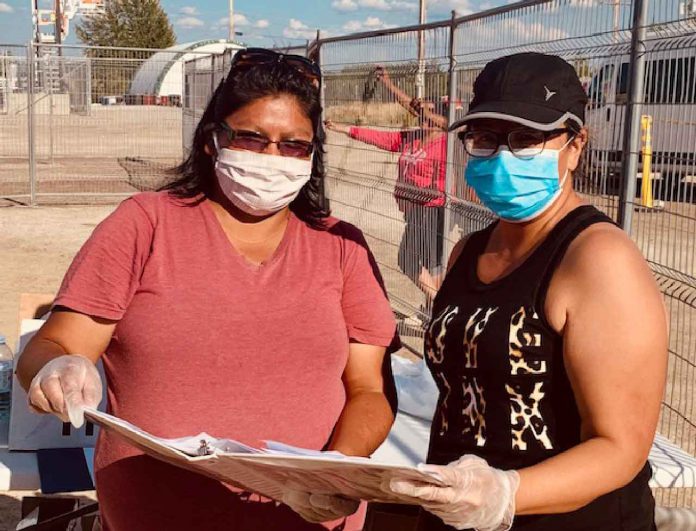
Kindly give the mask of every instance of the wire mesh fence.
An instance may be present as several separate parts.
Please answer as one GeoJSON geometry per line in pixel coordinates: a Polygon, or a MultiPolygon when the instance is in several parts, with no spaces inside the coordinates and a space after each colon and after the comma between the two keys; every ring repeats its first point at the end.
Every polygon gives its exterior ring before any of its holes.
{"type": "MultiPolygon", "coordinates": [[[[693,2],[666,0],[650,2],[643,22],[646,38],[641,45],[645,63],[644,88],[638,98],[642,141],[629,150],[637,155],[638,171],[629,176],[635,183],[636,195],[622,198],[625,130],[629,98],[634,3],[585,0],[528,1],[451,21],[320,41],[320,55],[324,78],[324,104],[328,127],[327,151],[329,175],[327,191],[334,214],[363,228],[384,274],[404,342],[416,352],[421,353],[423,325],[428,317],[429,302],[452,246],[461,237],[488,224],[493,218],[479,203],[463,179],[466,156],[455,136],[444,132],[447,125],[465,113],[473,95],[473,81],[486,63],[501,56],[528,51],[558,54],[574,66],[590,98],[585,114],[590,136],[581,169],[575,175],[574,187],[587,199],[619,222],[622,209],[630,211],[630,223],[625,227],[648,260],[666,300],[671,324],[668,379],[659,431],[692,455],[696,454],[696,268],[694,264],[696,224],[694,197],[696,137],[696,15],[693,2]]],[[[665,505],[696,506],[695,489],[661,489],[657,501],[665,505]]]]}
{"type": "Polygon", "coordinates": [[[0,195],[11,200],[21,200],[31,194],[31,176],[29,126],[30,115],[28,111],[30,103],[28,95],[28,76],[29,64],[27,46],[0,46],[0,195]]]}
{"type": "Polygon", "coordinates": [[[184,150],[189,151],[195,130],[195,129],[203,114],[211,96],[226,73],[229,69],[234,51],[228,50],[222,54],[193,58],[185,62],[184,67],[183,132],[184,150]]]}
{"type": "MultiPolygon", "coordinates": [[[[0,47],[0,134],[7,138],[0,149],[3,162],[0,174],[3,196],[37,202],[91,202],[99,200],[111,201],[138,191],[156,189],[168,179],[166,170],[182,161],[185,150],[183,139],[186,132],[183,100],[185,62],[194,57],[204,57],[214,62],[222,61],[221,51],[239,47],[226,42],[212,41],[165,50],[44,45],[31,45],[27,47],[0,47]]],[[[210,87],[198,88],[194,78],[185,89],[209,96],[210,87]]]]}
{"type": "MultiPolygon", "coordinates": [[[[332,207],[338,215],[356,223],[365,231],[377,253],[390,297],[398,314],[409,315],[421,307],[425,315],[428,300],[421,288],[439,274],[444,216],[444,190],[447,161],[446,109],[447,105],[450,37],[448,26],[321,45],[320,55],[324,81],[325,116],[328,121],[327,164],[330,177],[328,184],[332,207]],[[409,219],[411,228],[424,224],[432,226],[432,234],[413,245],[406,245],[413,235],[404,230],[404,219],[409,219]]],[[[420,328],[416,322],[413,347],[419,349],[420,328]]],[[[421,317],[414,314],[414,322],[421,317]]]]}

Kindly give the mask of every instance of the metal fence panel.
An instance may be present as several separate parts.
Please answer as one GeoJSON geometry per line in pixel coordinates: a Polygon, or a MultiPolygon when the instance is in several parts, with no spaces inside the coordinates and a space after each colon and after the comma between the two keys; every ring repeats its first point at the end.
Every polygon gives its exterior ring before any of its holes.
{"type": "MultiPolygon", "coordinates": [[[[434,103],[447,94],[449,121],[464,115],[471,100],[474,80],[486,63],[501,56],[528,51],[544,52],[561,56],[574,65],[589,95],[586,120],[591,138],[581,168],[575,177],[575,188],[592,203],[618,220],[621,190],[628,185],[621,178],[630,65],[633,3],[586,0],[529,1],[457,19],[452,36],[452,79],[448,79],[448,22],[379,32],[324,40],[320,43],[326,118],[339,125],[364,126],[380,132],[405,132],[423,140],[430,134],[419,130],[417,122],[384,86],[375,80],[375,66],[386,65],[396,86],[411,97],[423,90],[423,96],[434,103]],[[419,86],[419,75],[423,73],[426,81],[419,86]],[[443,88],[450,82],[450,95],[443,88]]],[[[671,327],[669,373],[659,431],[693,455],[696,451],[696,272],[694,189],[696,174],[696,4],[692,2],[661,0],[648,3],[644,52],[646,57],[645,92],[639,96],[642,128],[640,145],[630,146],[639,158],[639,171],[629,176],[638,192],[623,204],[633,212],[632,225],[625,227],[649,262],[667,302],[671,327]]],[[[424,190],[400,184],[399,152],[401,146],[363,142],[329,131],[327,145],[329,172],[327,190],[334,213],[364,229],[382,270],[395,311],[403,316],[423,309],[427,297],[403,272],[408,264],[400,263],[399,244],[403,237],[405,215],[395,195],[411,203],[423,203],[424,190]]],[[[460,144],[449,135],[444,228],[431,230],[432,237],[443,240],[444,255],[462,235],[482,227],[492,219],[463,181],[466,158],[460,144]]],[[[657,501],[665,505],[696,506],[696,494],[692,488],[659,491],[657,501]]],[[[402,320],[399,328],[406,343],[419,352],[422,333],[416,324],[407,327],[402,320]]],[[[417,264],[417,256],[410,256],[407,263],[417,264]]]]}
{"type": "Polygon", "coordinates": [[[182,95],[199,93],[207,99],[212,85],[198,86],[201,77],[189,81],[185,88],[184,62],[194,57],[206,58],[216,72],[213,82],[220,79],[231,55],[221,55],[222,50],[239,47],[220,41],[209,41],[197,47],[186,46],[165,50],[54,45],[0,46],[0,119],[2,142],[0,154],[4,162],[0,174],[3,197],[19,196],[30,201],[88,202],[118,199],[138,191],[156,189],[170,177],[165,170],[181,162],[185,152],[184,139],[197,119],[185,115],[182,95]]]}
{"type": "Polygon", "coordinates": [[[26,46],[0,45],[0,197],[10,200],[28,201],[31,194],[30,148],[29,135],[30,99],[28,95],[29,73],[28,51],[26,46]]]}
{"type": "Polygon", "coordinates": [[[184,72],[185,82],[183,108],[183,135],[184,149],[187,153],[191,146],[195,129],[203,114],[210,98],[228,70],[232,54],[229,51],[222,55],[194,58],[189,60],[185,63],[184,72]]]}
{"type": "MultiPolygon", "coordinates": [[[[418,278],[423,253],[430,253],[433,249],[405,249],[401,243],[404,226],[405,212],[411,203],[436,203],[444,199],[437,186],[427,191],[401,179],[398,162],[403,142],[413,147],[408,164],[420,165],[425,150],[438,153],[439,166],[433,169],[437,178],[444,179],[447,135],[441,128],[417,129],[418,120],[410,106],[413,99],[418,97],[445,121],[442,110],[448,94],[449,45],[450,39],[449,26],[421,31],[412,31],[352,41],[342,41],[321,46],[320,56],[324,80],[325,117],[338,128],[357,127],[358,134],[371,136],[370,142],[362,142],[335,131],[328,131],[327,144],[328,195],[335,215],[362,227],[380,265],[395,310],[403,315],[409,315],[426,306],[425,296],[408,277],[418,278]],[[394,200],[395,188],[401,199],[394,200]]],[[[427,218],[419,222],[433,224],[433,245],[440,246],[443,230],[438,220],[427,218]]],[[[413,347],[420,349],[417,330],[413,347]]],[[[442,207],[434,207],[432,211],[442,211],[442,207]]]]}
{"type": "MultiPolygon", "coordinates": [[[[632,213],[630,226],[626,227],[648,261],[665,296],[671,328],[667,387],[659,431],[679,444],[692,455],[696,454],[696,252],[694,245],[696,230],[696,205],[694,194],[696,180],[696,18],[676,25],[650,21],[647,27],[647,39],[643,47],[645,67],[643,92],[639,96],[642,143],[635,148],[640,178],[635,181],[635,194],[627,198],[628,208],[632,213]]],[[[691,489],[691,495],[683,491],[664,493],[660,501],[671,504],[696,506],[696,489],[691,489]]],[[[657,18],[668,2],[654,2],[652,18],[657,18]]],[[[619,70],[617,97],[622,93],[621,72],[629,66],[624,63],[619,70]]]]}
{"type": "Polygon", "coordinates": [[[83,200],[87,197],[125,196],[137,191],[157,188],[164,179],[163,170],[178,163],[182,157],[182,112],[181,108],[182,78],[178,52],[119,49],[105,49],[43,45],[36,47],[36,102],[34,109],[37,196],[39,200],[83,200]]]}

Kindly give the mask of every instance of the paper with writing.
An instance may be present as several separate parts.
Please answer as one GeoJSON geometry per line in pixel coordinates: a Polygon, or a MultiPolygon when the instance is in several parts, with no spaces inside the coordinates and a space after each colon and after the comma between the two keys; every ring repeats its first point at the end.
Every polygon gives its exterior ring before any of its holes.
{"type": "Polygon", "coordinates": [[[91,408],[85,408],[85,415],[98,425],[117,434],[147,454],[168,463],[194,471],[243,489],[280,501],[288,488],[301,489],[310,492],[389,503],[410,503],[411,499],[381,490],[382,483],[393,475],[412,478],[424,483],[441,484],[437,478],[414,467],[375,462],[368,458],[346,456],[336,452],[322,452],[294,447],[273,441],[266,441],[267,448],[254,448],[235,441],[215,438],[204,433],[191,437],[176,439],[165,439],[157,437],[125,421],[91,408]],[[202,448],[208,455],[200,455],[202,448]]]}

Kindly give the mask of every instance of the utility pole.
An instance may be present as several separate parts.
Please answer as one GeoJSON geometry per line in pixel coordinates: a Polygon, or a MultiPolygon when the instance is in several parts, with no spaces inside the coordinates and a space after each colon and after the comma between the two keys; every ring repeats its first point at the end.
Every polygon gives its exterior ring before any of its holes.
{"type": "Polygon", "coordinates": [[[621,0],[614,0],[613,18],[613,22],[614,42],[618,42],[619,40],[620,20],[621,0]]]}
{"type": "Polygon", "coordinates": [[[62,19],[61,0],[55,0],[55,43],[58,45],[62,44],[62,19]]]}
{"type": "Polygon", "coordinates": [[[229,26],[228,24],[229,31],[228,36],[228,40],[233,41],[235,40],[234,14],[234,0],[229,0],[229,26]]]}
{"type": "Polygon", "coordinates": [[[34,43],[40,43],[41,41],[40,35],[39,16],[39,11],[38,0],[31,0],[31,7],[33,30],[33,39],[34,43]]]}
{"type": "MultiPolygon", "coordinates": [[[[418,67],[416,81],[416,97],[420,99],[423,97],[425,81],[425,63],[424,59],[425,49],[425,32],[420,29],[418,36],[418,67]]],[[[419,0],[419,24],[424,25],[426,21],[426,0],[419,0]]]]}

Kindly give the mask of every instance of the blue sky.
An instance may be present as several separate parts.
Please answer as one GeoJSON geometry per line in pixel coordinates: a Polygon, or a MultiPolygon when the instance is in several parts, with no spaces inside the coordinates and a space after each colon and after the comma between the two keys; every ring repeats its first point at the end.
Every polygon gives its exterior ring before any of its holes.
{"type": "MultiPolygon", "coordinates": [[[[301,44],[305,39],[315,37],[317,27],[325,34],[335,35],[416,23],[418,19],[418,0],[235,0],[236,30],[245,33],[239,39],[251,45],[263,46],[301,44]]],[[[223,38],[227,36],[227,0],[207,1],[197,0],[160,0],[174,27],[179,42],[210,38],[223,38]]],[[[30,0],[0,0],[0,44],[15,43],[26,43],[30,38],[30,0]]],[[[507,3],[505,0],[428,0],[428,21],[447,19],[452,9],[463,14],[507,3]]],[[[67,42],[76,42],[73,33],[67,42]]],[[[49,5],[53,4],[51,0],[40,0],[49,5]]]]}

